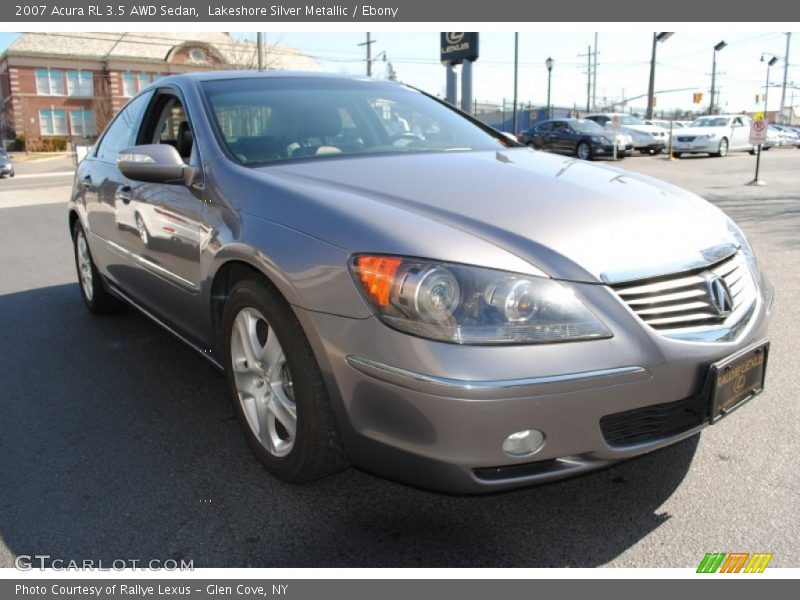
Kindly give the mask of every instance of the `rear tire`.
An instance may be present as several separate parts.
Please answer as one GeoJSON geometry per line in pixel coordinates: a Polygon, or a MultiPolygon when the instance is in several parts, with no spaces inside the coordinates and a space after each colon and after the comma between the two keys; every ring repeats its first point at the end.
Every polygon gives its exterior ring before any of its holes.
{"type": "Polygon", "coordinates": [[[290,483],[306,483],[343,469],[349,464],[338,430],[326,385],[310,345],[294,312],[280,294],[265,278],[240,280],[232,289],[223,309],[220,340],[228,392],[245,438],[260,463],[275,477],[290,483]]]}
{"type": "Polygon", "coordinates": [[[79,282],[79,286],[82,298],[88,309],[94,314],[107,314],[119,311],[125,307],[124,303],[108,291],[91,255],[85,233],[79,220],[75,221],[72,232],[74,256],[79,282]]]}

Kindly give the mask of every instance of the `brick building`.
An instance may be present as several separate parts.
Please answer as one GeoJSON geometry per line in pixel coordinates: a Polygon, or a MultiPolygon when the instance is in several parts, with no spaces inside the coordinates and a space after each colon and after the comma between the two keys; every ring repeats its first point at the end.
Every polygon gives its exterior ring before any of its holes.
{"type": "MultiPolygon", "coordinates": [[[[23,136],[29,149],[56,149],[68,142],[94,138],[116,112],[140,89],[158,78],[169,74],[212,69],[257,68],[256,45],[250,41],[236,41],[223,32],[151,33],[95,33],[51,32],[52,33],[22,33],[0,57],[0,131],[5,141],[23,136]]],[[[317,71],[323,70],[317,61],[288,46],[268,45],[263,59],[267,69],[317,71]]]]}

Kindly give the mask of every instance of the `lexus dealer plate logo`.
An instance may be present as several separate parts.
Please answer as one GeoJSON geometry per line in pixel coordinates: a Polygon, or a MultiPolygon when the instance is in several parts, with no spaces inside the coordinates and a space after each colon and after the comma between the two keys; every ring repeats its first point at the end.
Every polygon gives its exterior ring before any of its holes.
{"type": "Polygon", "coordinates": [[[710,303],[717,315],[724,318],[730,315],[733,309],[733,299],[730,291],[724,280],[718,275],[711,274],[707,279],[707,291],[710,303]]]}

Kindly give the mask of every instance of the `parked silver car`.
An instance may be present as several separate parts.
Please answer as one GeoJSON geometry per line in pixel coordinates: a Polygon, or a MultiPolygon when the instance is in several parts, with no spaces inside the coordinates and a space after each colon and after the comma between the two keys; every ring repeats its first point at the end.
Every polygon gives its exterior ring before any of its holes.
{"type": "Polygon", "coordinates": [[[392,82],[314,74],[210,72],[164,77],[127,103],[77,170],[69,210],[81,294],[91,312],[104,313],[132,304],[225,372],[228,392],[248,443],[269,472],[288,482],[307,482],[352,464],[401,481],[451,492],[495,491],[578,474],[688,438],[752,398],[762,389],[768,349],[767,326],[773,294],[742,231],[719,210],[693,194],[645,176],[525,148],[429,95],[392,82]],[[141,235],[131,208],[169,213],[149,221],[153,227],[180,229],[180,235],[141,235]]]}
{"type": "Polygon", "coordinates": [[[11,159],[3,148],[0,148],[0,178],[11,177],[15,177],[15,171],[13,163],[11,159]]]}

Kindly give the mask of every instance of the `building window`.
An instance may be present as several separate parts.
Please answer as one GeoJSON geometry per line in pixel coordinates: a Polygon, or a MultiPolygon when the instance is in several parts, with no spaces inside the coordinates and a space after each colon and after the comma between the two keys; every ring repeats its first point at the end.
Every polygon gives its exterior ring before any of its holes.
{"type": "Polygon", "coordinates": [[[70,110],[69,113],[71,132],[72,136],[85,137],[89,137],[94,136],[96,132],[95,127],[95,114],[93,110],[70,110]]]}
{"type": "Polygon", "coordinates": [[[67,94],[71,96],[91,97],[94,95],[93,88],[93,76],[91,71],[67,71],[67,94]]]}
{"type": "Polygon", "coordinates": [[[131,97],[135,95],[136,91],[135,84],[135,78],[134,74],[129,72],[122,73],[122,92],[123,96],[127,97],[131,97]]]}
{"type": "Polygon", "coordinates": [[[67,127],[65,111],[52,109],[39,109],[40,131],[41,135],[67,135],[67,127]]]}
{"type": "Polygon", "coordinates": [[[142,72],[137,73],[126,72],[122,74],[122,95],[126,97],[132,97],[144,89],[153,81],[160,77],[158,76],[160,75],[142,72]]]}
{"type": "Polygon", "coordinates": [[[56,69],[51,69],[36,69],[36,79],[37,93],[41,95],[64,95],[64,88],[63,71],[56,69]]]}
{"type": "Polygon", "coordinates": [[[148,73],[140,73],[137,75],[138,89],[140,91],[147,87],[151,83],[152,79],[151,75],[148,73]]]}

